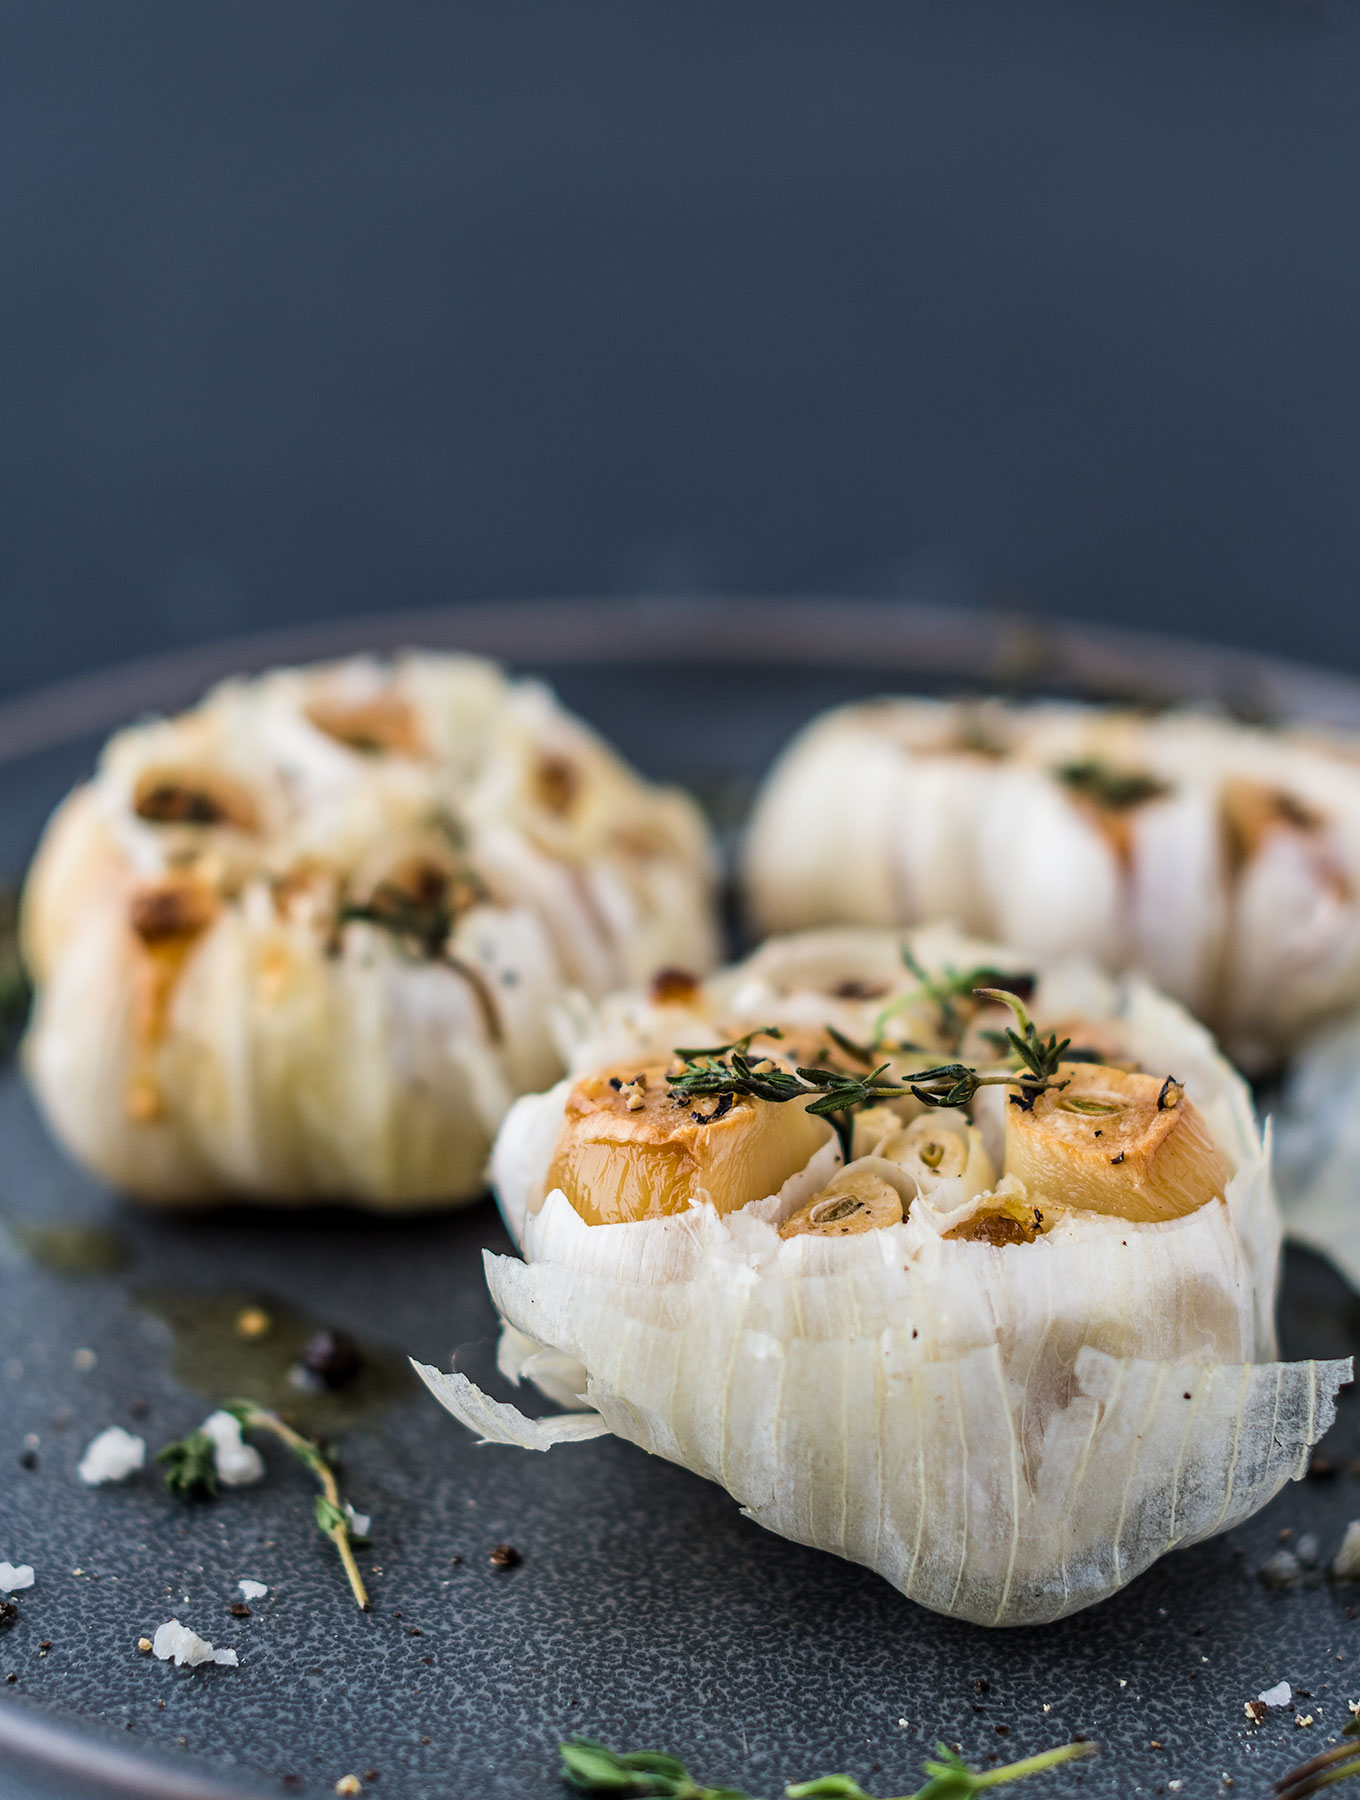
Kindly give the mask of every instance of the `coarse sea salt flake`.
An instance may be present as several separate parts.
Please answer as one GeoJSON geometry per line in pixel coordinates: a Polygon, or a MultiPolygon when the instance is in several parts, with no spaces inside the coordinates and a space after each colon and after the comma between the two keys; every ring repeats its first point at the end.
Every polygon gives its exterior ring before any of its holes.
{"type": "Polygon", "coordinates": [[[1261,1703],[1269,1707],[1288,1707],[1292,1700],[1292,1690],[1290,1684],[1286,1681],[1281,1681],[1274,1686],[1262,1692],[1258,1697],[1261,1703]]]}
{"type": "Polygon", "coordinates": [[[265,1472],[265,1464],[258,1450],[243,1442],[240,1422],[229,1412],[217,1411],[204,1420],[201,1430],[214,1442],[214,1456],[218,1477],[224,1486],[237,1487],[251,1484],[261,1479],[265,1472]]]}
{"type": "Polygon", "coordinates": [[[118,1426],[111,1426],[96,1436],[88,1446],[78,1466],[79,1477],[85,1484],[93,1486],[119,1482],[145,1465],[146,1441],[118,1426]]]}
{"type": "Polygon", "coordinates": [[[245,1600],[249,1601],[266,1597],[269,1591],[267,1585],[251,1579],[241,1579],[237,1584],[245,1600]]]}
{"type": "Polygon", "coordinates": [[[8,1593],[30,1588],[34,1583],[35,1578],[34,1569],[29,1565],[13,1565],[6,1561],[0,1561],[0,1592],[8,1593]]]}
{"type": "Polygon", "coordinates": [[[239,1666],[237,1652],[231,1648],[216,1649],[210,1641],[204,1639],[175,1618],[158,1627],[152,1642],[153,1654],[160,1660],[173,1661],[176,1666],[194,1667],[209,1663],[227,1666],[239,1666]]]}

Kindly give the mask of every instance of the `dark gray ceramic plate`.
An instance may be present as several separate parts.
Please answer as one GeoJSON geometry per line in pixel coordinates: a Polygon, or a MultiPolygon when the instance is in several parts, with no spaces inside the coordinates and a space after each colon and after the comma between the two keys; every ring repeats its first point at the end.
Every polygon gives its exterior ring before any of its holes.
{"type": "MultiPolygon", "coordinates": [[[[1105,1750],[1037,1791],[1089,1795],[1257,1793],[1340,1730],[1360,1689],[1360,1596],[1321,1581],[1299,1592],[1268,1591],[1256,1573],[1285,1531],[1316,1534],[1325,1558],[1360,1507],[1360,1409],[1347,1399],[1328,1449],[1340,1472],[1293,1487],[1247,1528],[1167,1559],[1104,1607],[1049,1629],[991,1634],[919,1611],[869,1573],[764,1534],[718,1489],[613,1440],[536,1455],[475,1445],[404,1373],[403,1352],[489,1378],[493,1319],[482,1289],[478,1250],[506,1243],[491,1204],[416,1224],[231,1210],[183,1221],[132,1212],[65,1161],[46,1138],[11,1065],[0,1078],[0,1558],[36,1566],[16,1624],[0,1633],[0,1797],[110,1790],[149,1795],[324,1793],[351,1771],[377,1796],[542,1800],[559,1793],[553,1747],[572,1730],[683,1754],[702,1775],[772,1795],[786,1781],[844,1768],[877,1793],[903,1794],[937,1736],[986,1765],[1084,1734],[1105,1750]],[[298,1396],[276,1384],[310,1321],[347,1327],[369,1346],[367,1370],[347,1397],[312,1408],[316,1424],[340,1439],[348,1494],[373,1518],[371,1615],[354,1610],[329,1548],[310,1526],[306,1476],[273,1456],[266,1484],[195,1508],[172,1503],[151,1473],[102,1492],[81,1487],[74,1468],[90,1436],[117,1421],[160,1443],[192,1426],[227,1391],[298,1396]],[[137,1653],[135,1640],[172,1615],[240,1653],[240,1667],[179,1671],[137,1653]],[[278,1320],[275,1336],[247,1349],[226,1327],[245,1301],[258,1299],[278,1320]],[[1299,1706],[1251,1727],[1243,1703],[1283,1678],[1300,1691],[1299,1706]],[[246,1621],[227,1616],[241,1576],[270,1585],[246,1621]],[[502,1572],[487,1559],[498,1542],[522,1552],[521,1566],[502,1572]]],[[[143,708],[182,704],[218,675],[279,660],[414,643],[484,649],[551,676],[564,696],[652,774],[692,781],[729,831],[777,745],[817,706],[889,686],[1029,688],[1163,700],[1183,695],[1360,725],[1360,684],[1248,657],[1130,637],[890,606],[765,602],[511,604],[386,619],[221,646],[82,680],[0,708],[0,872],[18,873],[48,807],[89,766],[102,733],[143,708]]],[[[1320,1261],[1292,1258],[1284,1317],[1290,1354],[1348,1354],[1360,1339],[1360,1305],[1320,1261]]]]}

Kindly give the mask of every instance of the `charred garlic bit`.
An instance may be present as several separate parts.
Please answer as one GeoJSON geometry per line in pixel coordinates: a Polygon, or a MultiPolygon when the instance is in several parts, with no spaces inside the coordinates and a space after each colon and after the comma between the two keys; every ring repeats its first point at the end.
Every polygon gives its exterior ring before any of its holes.
{"type": "Polygon", "coordinates": [[[549,1189],[560,1187],[581,1217],[591,1224],[612,1224],[682,1213],[700,1199],[709,1199],[719,1212],[733,1211],[778,1190],[828,1138],[828,1127],[801,1105],[783,1106],[770,1100],[771,1083],[790,1073],[766,1061],[752,1083],[761,1093],[724,1088],[695,1090],[667,1080],[667,1063],[625,1064],[602,1070],[574,1085],[546,1181],[549,1189]]]}
{"type": "Polygon", "coordinates": [[[1063,1065],[1064,1087],[1039,1096],[1031,1108],[1008,1108],[1006,1127],[1006,1170],[1023,1182],[1029,1193],[1061,1205],[1146,1221],[1182,1216],[1223,1195],[1231,1172],[1203,1118],[1176,1080],[1093,1065],[1063,1065]]]}

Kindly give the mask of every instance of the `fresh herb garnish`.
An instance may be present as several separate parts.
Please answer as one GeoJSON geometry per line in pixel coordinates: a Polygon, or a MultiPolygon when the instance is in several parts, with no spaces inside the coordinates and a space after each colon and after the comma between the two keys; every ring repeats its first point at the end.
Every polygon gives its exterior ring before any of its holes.
{"type": "Polygon", "coordinates": [[[1087,758],[1060,765],[1054,771],[1058,779],[1080,796],[1105,811],[1125,811],[1164,796],[1171,791],[1166,783],[1145,772],[1119,769],[1096,758],[1087,758]]]}
{"type": "Polygon", "coordinates": [[[983,965],[960,971],[948,966],[938,978],[929,976],[907,944],[902,944],[899,953],[904,965],[920,984],[917,988],[895,998],[880,1010],[874,1021],[872,1046],[873,1050],[913,1048],[908,1044],[889,1044],[884,1035],[890,1020],[899,1013],[924,1003],[933,1004],[938,1009],[941,1034],[951,1047],[958,1048],[969,1019],[958,1005],[959,1001],[972,998],[980,988],[1010,992],[1026,1000],[1033,992],[1034,978],[1027,974],[1011,974],[983,965]]]}
{"type": "Polygon", "coordinates": [[[898,1081],[886,1074],[891,1064],[885,1061],[862,1075],[820,1067],[800,1067],[792,1071],[764,1057],[753,1063],[749,1053],[753,1038],[781,1035],[776,1027],[760,1028],[727,1045],[709,1049],[677,1049],[684,1068],[666,1079],[675,1103],[685,1105],[700,1097],[745,1097],[775,1103],[804,1100],[809,1115],[827,1118],[836,1132],[846,1161],[850,1161],[854,1111],[876,1100],[898,1098],[909,1093],[928,1106],[956,1107],[968,1104],[983,1086],[1002,1085],[1019,1088],[1011,1101],[1029,1111],[1041,1091],[1066,1085],[1056,1075],[1069,1040],[1041,1039],[1019,997],[999,988],[978,988],[977,997],[1001,1002],[1013,1010],[1021,1030],[1008,1029],[1004,1037],[1010,1053],[1003,1063],[982,1069],[956,1062],[918,1071],[898,1081]]]}
{"type": "Polygon", "coordinates": [[[1343,1728],[1342,1737],[1349,1740],[1323,1752],[1296,1768],[1274,1783],[1273,1792],[1284,1800],[1305,1800],[1325,1788],[1360,1774],[1360,1719],[1353,1719],[1343,1728]]]}
{"type": "Polygon", "coordinates": [[[451,950],[448,942],[461,914],[486,900],[489,892],[475,871],[466,867],[450,876],[432,866],[409,888],[389,880],[377,883],[365,901],[343,901],[337,911],[337,923],[364,922],[391,933],[407,955],[420,960],[438,962],[461,976],[472,989],[489,1038],[498,1043],[503,1035],[499,1012],[484,973],[451,950]]]}
{"type": "Polygon", "coordinates": [[[410,889],[387,880],[377,883],[368,898],[362,902],[346,901],[339,907],[339,922],[362,921],[388,931],[429,961],[439,958],[461,912],[485,898],[485,889],[478,878],[468,872],[451,877],[432,870],[429,877],[410,889]]]}
{"type": "MultiPolygon", "coordinates": [[[[367,1611],[369,1599],[352,1550],[356,1536],[340,1495],[331,1465],[320,1445],[301,1435],[271,1411],[248,1399],[224,1402],[221,1410],[235,1418],[243,1431],[260,1431],[274,1436],[290,1450],[318,1480],[323,1492],[316,1497],[314,1515],[317,1528],[335,1544],[357,1605],[367,1611]]],[[[166,1465],[166,1486],[180,1498],[215,1497],[219,1488],[214,1442],[203,1429],[198,1429],[167,1445],[158,1453],[157,1461],[166,1465]]]]}
{"type": "Polygon", "coordinates": [[[0,1047],[7,1045],[12,1036],[16,1035],[26,1020],[31,996],[31,988],[24,966],[19,945],[19,899],[15,888],[0,885],[0,1047]]]}
{"type": "MultiPolygon", "coordinates": [[[[587,1738],[575,1736],[560,1746],[563,1780],[577,1792],[636,1800],[754,1800],[745,1791],[728,1786],[708,1787],[697,1782],[679,1759],[655,1751],[619,1753],[587,1738]]],[[[1097,1746],[1084,1741],[1071,1743],[986,1772],[972,1771],[959,1755],[938,1743],[935,1757],[922,1764],[928,1779],[923,1787],[897,1800],[966,1800],[986,1790],[1029,1777],[1096,1751],[1097,1746]]],[[[874,1800],[849,1776],[833,1775],[784,1787],[785,1800],[874,1800]]]]}

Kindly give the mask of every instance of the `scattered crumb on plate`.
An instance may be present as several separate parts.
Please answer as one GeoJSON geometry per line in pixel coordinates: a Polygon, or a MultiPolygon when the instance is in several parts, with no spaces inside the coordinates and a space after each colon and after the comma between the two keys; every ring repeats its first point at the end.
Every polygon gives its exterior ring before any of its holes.
{"type": "Polygon", "coordinates": [[[211,1642],[202,1638],[177,1619],[173,1619],[159,1626],[152,1642],[153,1653],[160,1660],[173,1660],[176,1666],[194,1667],[208,1663],[230,1666],[238,1666],[237,1652],[232,1648],[216,1649],[211,1642]]]}
{"type": "Polygon", "coordinates": [[[145,1466],[146,1444],[144,1439],[128,1432],[120,1426],[110,1426],[94,1438],[87,1447],[77,1469],[80,1480],[90,1487],[122,1481],[145,1466]]]}

